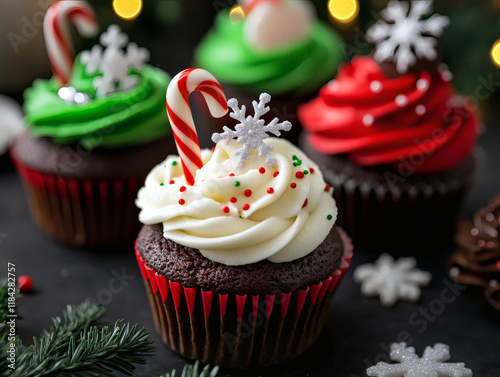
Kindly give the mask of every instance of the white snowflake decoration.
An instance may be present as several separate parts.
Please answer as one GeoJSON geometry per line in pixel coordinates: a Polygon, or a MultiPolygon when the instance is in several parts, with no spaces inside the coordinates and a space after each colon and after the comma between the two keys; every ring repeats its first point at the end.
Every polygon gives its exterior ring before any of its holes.
{"type": "Polygon", "coordinates": [[[367,40],[376,44],[374,58],[379,63],[389,60],[395,61],[397,73],[403,74],[417,62],[417,58],[425,58],[432,61],[437,58],[436,46],[437,42],[435,38],[441,36],[443,30],[449,23],[449,17],[436,14],[425,20],[421,18],[432,11],[432,0],[415,0],[411,2],[411,9],[408,2],[391,0],[381,14],[382,19],[367,30],[367,40]]]}
{"type": "Polygon", "coordinates": [[[272,166],[276,163],[275,158],[269,153],[274,148],[263,141],[268,137],[267,131],[277,136],[280,136],[280,130],[290,131],[292,124],[288,121],[278,123],[279,119],[275,118],[266,126],[264,120],[259,118],[270,111],[270,107],[265,105],[271,101],[271,96],[266,93],[262,93],[259,98],[260,102],[253,101],[254,115],[246,117],[246,106],[243,105],[238,109],[238,101],[233,98],[228,101],[228,106],[234,110],[230,113],[230,117],[241,122],[235,126],[235,130],[232,130],[226,126],[223,127],[223,133],[214,133],[211,140],[216,143],[225,139],[226,145],[235,137],[238,143],[243,143],[242,147],[235,151],[235,155],[239,155],[239,159],[235,167],[241,170],[245,168],[244,160],[249,160],[251,156],[249,152],[248,148],[259,149],[258,157],[266,156],[266,165],[272,166]]]}
{"type": "Polygon", "coordinates": [[[365,264],[357,267],[354,272],[354,280],[361,284],[361,293],[369,297],[379,295],[382,305],[387,306],[393,306],[399,298],[414,302],[420,297],[420,286],[426,286],[430,282],[432,277],[430,273],[415,268],[416,264],[415,258],[409,257],[405,258],[401,258],[396,261],[390,255],[383,253],[374,264],[365,264]]]}
{"type": "Polygon", "coordinates": [[[86,70],[89,75],[98,71],[102,73],[102,76],[94,78],[93,84],[97,91],[97,96],[101,97],[117,91],[125,91],[131,89],[138,83],[139,79],[137,75],[130,75],[131,69],[139,70],[149,59],[149,53],[147,49],[138,47],[135,43],[128,43],[128,36],[121,32],[119,25],[110,25],[107,31],[100,36],[100,43],[107,48],[103,51],[101,46],[96,45],[89,51],[82,52],[81,57],[82,63],[86,65],[86,70]],[[126,45],[126,55],[122,50],[126,45]]]}
{"type": "Polygon", "coordinates": [[[414,347],[408,347],[404,343],[394,343],[391,345],[390,358],[395,361],[399,361],[399,364],[389,364],[381,361],[374,366],[368,368],[366,372],[368,376],[373,377],[471,377],[473,374],[470,368],[465,368],[464,362],[454,363],[445,363],[450,357],[449,347],[444,344],[438,343],[431,347],[429,346],[425,348],[422,358],[417,357],[414,347]]]}

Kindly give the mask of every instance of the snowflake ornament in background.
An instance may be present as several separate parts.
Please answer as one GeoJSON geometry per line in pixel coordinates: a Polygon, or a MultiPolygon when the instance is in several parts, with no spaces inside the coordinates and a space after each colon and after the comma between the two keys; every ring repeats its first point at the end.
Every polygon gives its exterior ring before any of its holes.
{"type": "Polygon", "coordinates": [[[246,106],[242,105],[240,110],[237,100],[233,98],[228,101],[228,106],[234,110],[230,113],[230,117],[240,122],[235,126],[235,130],[232,130],[226,126],[223,127],[224,133],[214,133],[211,140],[216,143],[225,139],[226,145],[234,138],[240,143],[244,145],[234,153],[240,157],[235,167],[241,170],[245,168],[244,160],[250,160],[250,154],[247,148],[259,149],[258,157],[266,156],[266,165],[272,166],[276,163],[275,159],[270,153],[273,147],[265,143],[264,139],[270,136],[266,133],[269,132],[276,136],[280,136],[280,130],[290,131],[291,127],[291,123],[287,121],[278,123],[279,119],[275,118],[266,126],[264,120],[259,118],[270,111],[270,107],[265,105],[271,101],[271,96],[266,93],[262,93],[259,98],[260,102],[253,101],[254,115],[246,117],[246,106]]]}
{"type": "Polygon", "coordinates": [[[383,306],[393,306],[399,298],[413,302],[420,298],[420,287],[428,285],[432,277],[430,273],[415,268],[416,264],[415,258],[409,257],[405,258],[401,258],[395,261],[393,257],[384,253],[377,260],[374,264],[365,264],[357,267],[354,272],[354,280],[361,284],[361,291],[363,295],[370,297],[378,295],[383,306]]]}
{"type": "Polygon", "coordinates": [[[121,32],[119,25],[110,25],[107,31],[100,36],[100,43],[107,48],[103,51],[102,46],[96,45],[89,51],[82,51],[81,58],[82,63],[86,65],[86,72],[89,74],[99,72],[103,75],[95,78],[93,84],[97,91],[97,96],[101,97],[114,92],[128,90],[134,87],[138,83],[139,79],[137,75],[130,75],[132,69],[139,70],[149,59],[149,53],[147,49],[138,47],[135,43],[128,43],[128,36],[121,32]],[[122,51],[126,45],[126,54],[122,51]]]}
{"type": "Polygon", "coordinates": [[[395,0],[391,0],[381,14],[382,19],[368,29],[366,35],[368,41],[376,44],[374,58],[379,63],[390,60],[394,62],[398,73],[403,74],[417,62],[417,58],[424,58],[431,61],[436,59],[438,55],[436,49],[437,41],[435,37],[441,36],[443,30],[449,23],[449,17],[436,14],[422,21],[422,17],[430,13],[432,9],[432,0],[413,0],[410,7],[409,3],[395,0]]]}
{"type": "Polygon", "coordinates": [[[390,357],[393,360],[399,362],[399,364],[389,364],[381,361],[374,366],[368,368],[366,372],[368,376],[373,377],[472,377],[473,373],[469,368],[465,368],[465,364],[461,362],[457,363],[446,363],[450,358],[450,354],[449,347],[444,344],[438,343],[431,347],[429,346],[425,348],[422,358],[417,357],[414,347],[408,347],[404,343],[395,343],[391,344],[390,357]]]}

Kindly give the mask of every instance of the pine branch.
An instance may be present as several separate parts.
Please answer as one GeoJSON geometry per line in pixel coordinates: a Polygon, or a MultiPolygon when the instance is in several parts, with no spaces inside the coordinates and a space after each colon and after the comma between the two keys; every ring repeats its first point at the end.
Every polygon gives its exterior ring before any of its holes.
{"type": "MultiPolygon", "coordinates": [[[[60,377],[81,376],[113,376],[113,370],[130,376],[135,369],[135,364],[145,364],[145,357],[149,355],[154,348],[148,339],[149,335],[144,328],[138,330],[138,324],[131,327],[128,323],[120,327],[120,320],[112,326],[106,326],[101,329],[95,326],[84,329],[78,336],[70,336],[65,352],[41,360],[40,364],[32,363],[25,368],[19,376],[28,377],[43,377],[56,376],[60,377]]],[[[40,357],[35,350],[32,355],[33,359],[40,357]]]]}
{"type": "Polygon", "coordinates": [[[52,319],[53,323],[49,330],[45,330],[39,338],[34,338],[31,347],[24,348],[20,341],[16,339],[17,351],[16,370],[9,369],[5,363],[7,350],[10,346],[5,337],[0,344],[0,375],[8,377],[62,377],[113,376],[113,372],[119,372],[131,376],[136,364],[145,364],[145,359],[154,349],[148,339],[149,335],[144,328],[139,329],[137,325],[121,324],[118,320],[114,325],[98,326],[98,320],[107,312],[103,306],[92,304],[87,301],[77,306],[68,305],[63,314],[63,319],[57,317],[52,319]]]}
{"type": "MultiPolygon", "coordinates": [[[[217,376],[219,369],[217,366],[210,370],[210,366],[206,365],[200,373],[199,368],[199,363],[197,360],[194,365],[185,365],[183,369],[182,373],[180,377],[213,377],[217,376]]],[[[173,372],[160,376],[161,377],[176,377],[176,370],[171,371],[173,372]]]]}

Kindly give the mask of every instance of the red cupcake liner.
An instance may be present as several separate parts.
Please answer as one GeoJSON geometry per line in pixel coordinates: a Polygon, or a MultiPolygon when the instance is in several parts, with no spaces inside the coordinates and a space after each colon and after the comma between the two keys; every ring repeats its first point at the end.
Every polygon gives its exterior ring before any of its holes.
{"type": "Polygon", "coordinates": [[[329,277],[304,289],[288,292],[280,292],[257,295],[224,294],[212,291],[205,291],[197,287],[186,287],[158,274],[147,266],[135,247],[135,252],[140,269],[144,279],[155,321],[156,327],[164,342],[175,352],[185,357],[216,365],[237,368],[245,368],[278,364],[297,356],[314,343],[323,327],[331,300],[350,264],[353,253],[352,242],[345,232],[338,228],[344,245],[344,253],[341,264],[329,277]]]}
{"type": "Polygon", "coordinates": [[[15,166],[23,182],[27,195],[32,216],[40,228],[50,236],[64,243],[79,246],[96,246],[131,241],[136,237],[141,225],[138,219],[138,210],[134,203],[139,189],[144,183],[145,177],[137,177],[121,179],[78,179],[40,172],[22,163],[18,160],[14,160],[15,166]]]}

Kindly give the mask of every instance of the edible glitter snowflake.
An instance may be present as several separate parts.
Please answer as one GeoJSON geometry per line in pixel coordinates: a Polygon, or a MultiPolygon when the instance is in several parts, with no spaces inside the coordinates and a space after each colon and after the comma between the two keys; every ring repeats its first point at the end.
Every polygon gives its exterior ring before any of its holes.
{"type": "Polygon", "coordinates": [[[131,75],[130,72],[133,69],[139,70],[149,59],[149,53],[147,49],[138,47],[135,43],[128,43],[128,36],[121,32],[119,25],[110,25],[107,31],[100,36],[100,43],[107,48],[103,51],[101,46],[96,45],[89,51],[83,51],[81,55],[81,62],[86,65],[86,70],[89,75],[99,71],[103,75],[94,78],[93,84],[97,91],[97,96],[101,97],[117,91],[124,91],[132,88],[138,83],[139,79],[137,75],[131,75]],[[127,45],[126,54],[121,50],[127,45]]]}
{"type": "Polygon", "coordinates": [[[422,16],[429,14],[432,9],[432,0],[415,0],[411,2],[411,9],[408,2],[391,0],[381,14],[382,19],[367,30],[367,40],[376,44],[374,58],[379,63],[384,61],[391,60],[395,62],[398,73],[403,74],[407,72],[410,66],[414,65],[418,58],[425,58],[432,61],[437,58],[436,46],[437,42],[435,38],[441,36],[443,30],[449,23],[448,17],[435,14],[423,21],[422,16]]]}
{"type": "Polygon", "coordinates": [[[374,264],[365,264],[357,267],[354,272],[354,280],[361,284],[361,292],[366,296],[370,297],[378,295],[383,306],[392,306],[399,299],[403,299],[414,302],[420,297],[420,286],[426,286],[431,280],[431,273],[414,268],[416,264],[415,258],[409,257],[405,258],[401,258],[395,261],[393,257],[384,253],[376,260],[374,264]]]}
{"type": "Polygon", "coordinates": [[[235,98],[228,100],[228,106],[234,110],[230,113],[230,117],[240,122],[235,126],[235,130],[232,130],[226,126],[223,127],[223,133],[214,133],[211,140],[216,143],[225,139],[226,145],[235,137],[237,142],[244,143],[242,147],[234,152],[235,156],[239,155],[239,159],[235,167],[237,169],[243,170],[245,167],[244,161],[251,158],[248,148],[259,149],[258,157],[266,156],[265,162],[269,166],[273,166],[276,162],[274,157],[269,153],[274,148],[263,141],[268,137],[267,131],[277,136],[280,136],[280,130],[290,131],[292,124],[288,121],[278,123],[279,119],[275,118],[266,126],[264,120],[259,118],[270,111],[270,107],[265,105],[271,101],[271,96],[266,93],[262,93],[259,98],[260,102],[254,101],[252,102],[254,109],[254,116],[245,116],[247,106],[243,105],[238,109],[238,102],[235,98]]]}
{"type": "Polygon", "coordinates": [[[414,347],[408,347],[404,343],[394,343],[391,345],[390,358],[395,361],[399,361],[399,364],[389,364],[381,361],[374,366],[368,368],[366,372],[368,376],[375,377],[470,377],[473,375],[471,369],[465,368],[465,364],[461,362],[457,363],[445,363],[450,357],[449,347],[444,344],[438,343],[431,347],[429,346],[425,348],[422,358],[417,357],[414,347]]]}

